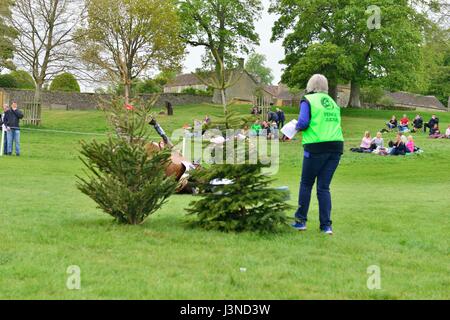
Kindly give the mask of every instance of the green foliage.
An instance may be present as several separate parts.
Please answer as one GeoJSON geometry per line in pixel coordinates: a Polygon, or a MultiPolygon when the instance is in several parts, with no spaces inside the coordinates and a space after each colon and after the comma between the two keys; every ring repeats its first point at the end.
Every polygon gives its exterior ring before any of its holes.
{"type": "Polygon", "coordinates": [[[336,45],[331,43],[325,43],[321,44],[313,44],[308,47],[304,55],[284,73],[283,78],[284,83],[296,88],[305,88],[308,81],[311,75],[318,73],[325,75],[328,79],[330,84],[336,86],[339,81],[350,80],[348,76],[353,72],[353,66],[350,58],[346,55],[344,50],[336,45]]]}
{"type": "Polygon", "coordinates": [[[391,97],[387,96],[384,96],[377,101],[381,106],[382,106],[390,108],[393,108],[395,104],[395,102],[391,97]]]}
{"type": "Polygon", "coordinates": [[[226,165],[212,165],[209,169],[200,170],[194,174],[196,181],[201,181],[198,185],[201,195],[201,199],[190,203],[190,207],[186,210],[192,215],[197,215],[197,220],[193,223],[208,230],[233,231],[237,232],[246,231],[275,232],[279,227],[287,224],[285,213],[290,207],[286,202],[286,193],[270,187],[273,180],[261,173],[263,165],[259,164],[252,165],[248,164],[236,165],[226,165]],[[227,179],[234,182],[231,184],[211,187],[210,181],[214,179],[227,179]]]}
{"type": "Polygon", "coordinates": [[[7,88],[17,88],[18,86],[16,79],[10,74],[0,74],[0,87],[7,88]]]}
{"type": "Polygon", "coordinates": [[[27,72],[23,70],[15,70],[10,73],[14,78],[15,79],[17,84],[17,88],[24,89],[29,89],[34,90],[35,88],[35,83],[31,75],[27,72]]]}
{"type": "Polygon", "coordinates": [[[444,105],[447,105],[450,94],[450,29],[446,30],[441,29],[436,25],[432,25],[426,33],[426,42],[422,50],[421,68],[422,72],[419,79],[417,87],[413,88],[419,93],[436,96],[444,105]]]}
{"type": "Polygon", "coordinates": [[[362,102],[370,104],[375,104],[379,102],[385,95],[385,92],[383,88],[375,86],[367,86],[361,90],[361,98],[362,102]]]}
{"type": "Polygon", "coordinates": [[[138,80],[134,82],[133,81],[132,91],[136,94],[149,94],[158,93],[162,92],[162,86],[159,85],[158,82],[152,79],[146,79],[144,80],[138,80]]]}
{"type": "Polygon", "coordinates": [[[271,69],[270,68],[265,66],[266,60],[266,56],[262,55],[264,54],[252,53],[254,54],[251,54],[245,66],[245,68],[249,73],[257,75],[260,79],[262,84],[269,85],[273,83],[274,77],[271,69]]]}
{"type": "Polygon", "coordinates": [[[182,38],[189,44],[196,46],[203,46],[208,47],[212,45],[218,50],[223,62],[226,55],[230,60],[234,60],[239,53],[248,53],[251,45],[259,43],[259,37],[255,30],[254,22],[263,10],[262,5],[260,0],[230,0],[226,1],[220,0],[180,0],[180,14],[182,22],[182,38]]]}
{"type": "Polygon", "coordinates": [[[13,3],[13,1],[7,0],[2,0],[0,3],[0,71],[4,68],[10,69],[14,69],[14,65],[12,61],[14,53],[14,46],[13,42],[17,35],[17,33],[7,22],[8,19],[10,19],[11,15],[10,7],[13,3]]]}
{"type": "MultiPolygon", "coordinates": [[[[374,2],[370,0],[313,0],[309,1],[297,0],[276,0],[272,3],[270,11],[279,15],[279,20],[274,24],[272,41],[284,38],[284,44],[286,56],[284,62],[287,66],[284,77],[287,81],[304,83],[301,74],[310,72],[311,61],[298,65],[312,45],[321,46],[329,43],[340,48],[330,63],[335,65],[334,71],[339,70],[338,57],[346,57],[345,66],[349,61],[353,67],[347,69],[349,74],[343,74],[354,83],[351,102],[358,104],[357,100],[359,84],[363,84],[367,81],[376,80],[388,90],[400,90],[416,82],[422,37],[422,27],[428,23],[424,15],[419,13],[405,0],[381,0],[374,2]],[[367,27],[374,12],[366,10],[372,5],[377,5],[381,11],[381,25],[379,29],[367,27]]],[[[338,73],[332,80],[340,77],[338,73]]]]}
{"type": "Polygon", "coordinates": [[[76,79],[72,74],[68,73],[64,73],[57,75],[53,80],[50,86],[50,91],[57,91],[76,92],[80,92],[80,87],[76,79]]]}
{"type": "Polygon", "coordinates": [[[124,100],[118,99],[104,109],[108,114],[110,123],[114,129],[115,134],[110,135],[107,141],[103,142],[93,141],[89,143],[83,142],[81,148],[82,160],[88,170],[88,178],[79,177],[77,186],[79,190],[94,200],[101,209],[115,218],[117,222],[134,225],[143,223],[145,219],[161,207],[170,196],[174,193],[177,183],[173,177],[166,177],[164,169],[170,159],[171,153],[166,150],[149,155],[145,147],[148,127],[148,122],[150,115],[147,107],[139,103],[131,110],[124,109],[124,100]]]}
{"type": "Polygon", "coordinates": [[[197,89],[190,87],[182,90],[182,93],[196,95],[208,96],[212,95],[212,92],[210,91],[197,89]]]}
{"type": "Polygon", "coordinates": [[[211,122],[208,128],[219,129],[222,133],[224,137],[226,133],[226,130],[231,129],[235,130],[244,128],[246,125],[250,125],[255,119],[255,115],[244,115],[236,111],[231,110],[227,112],[224,116],[218,118],[211,122]]]}

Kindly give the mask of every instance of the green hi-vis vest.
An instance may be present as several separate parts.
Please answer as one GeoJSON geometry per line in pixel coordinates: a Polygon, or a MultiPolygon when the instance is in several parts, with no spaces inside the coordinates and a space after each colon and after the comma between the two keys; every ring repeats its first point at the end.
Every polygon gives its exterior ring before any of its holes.
{"type": "Polygon", "coordinates": [[[302,141],[303,145],[307,144],[327,142],[338,141],[344,141],[341,125],[341,121],[340,108],[330,96],[324,93],[316,93],[303,96],[309,102],[311,111],[311,119],[309,127],[303,132],[303,137],[302,141]]]}

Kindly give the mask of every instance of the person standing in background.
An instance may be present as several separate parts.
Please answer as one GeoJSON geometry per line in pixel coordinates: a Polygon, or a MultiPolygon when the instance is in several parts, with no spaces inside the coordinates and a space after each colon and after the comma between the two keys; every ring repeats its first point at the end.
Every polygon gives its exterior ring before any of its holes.
{"type": "Polygon", "coordinates": [[[16,156],[20,156],[20,126],[19,122],[23,117],[23,113],[18,109],[16,101],[12,103],[11,109],[6,112],[4,117],[5,121],[4,122],[6,126],[7,132],[7,155],[12,155],[13,143],[15,146],[15,152],[16,156]]]}
{"type": "Polygon", "coordinates": [[[277,125],[280,130],[284,127],[285,121],[285,115],[284,111],[283,111],[279,108],[277,108],[277,112],[276,110],[278,120],[277,123],[277,125]]]}
{"type": "Polygon", "coordinates": [[[0,119],[0,123],[2,130],[3,145],[1,146],[0,147],[3,148],[3,153],[1,154],[7,154],[7,128],[5,124],[4,123],[4,119],[6,115],[6,113],[9,109],[9,108],[8,104],[4,104],[3,107],[3,111],[1,114],[0,119]]]}

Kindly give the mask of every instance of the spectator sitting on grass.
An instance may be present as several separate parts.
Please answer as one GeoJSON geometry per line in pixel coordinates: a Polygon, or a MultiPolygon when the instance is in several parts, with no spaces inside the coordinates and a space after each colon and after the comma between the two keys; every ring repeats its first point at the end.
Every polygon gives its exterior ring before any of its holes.
{"type": "Polygon", "coordinates": [[[398,124],[397,120],[395,115],[393,115],[390,121],[386,123],[386,125],[388,129],[382,129],[381,132],[389,132],[396,128],[397,128],[398,124]]]}
{"type": "Polygon", "coordinates": [[[402,132],[408,132],[409,130],[409,124],[410,120],[408,118],[406,114],[405,113],[400,121],[399,131],[402,132]]]}
{"type": "Polygon", "coordinates": [[[411,153],[414,153],[415,149],[415,145],[413,137],[411,135],[407,137],[408,141],[406,144],[407,151],[411,153]]]}
{"type": "Polygon", "coordinates": [[[372,140],[371,135],[369,131],[366,131],[362,140],[359,148],[355,148],[349,149],[353,152],[360,152],[358,153],[367,152],[372,152],[372,140]]]}
{"type": "Polygon", "coordinates": [[[271,130],[272,134],[271,138],[275,139],[279,139],[279,132],[277,122],[273,121],[275,122],[272,122],[271,126],[271,130]]]}
{"type": "Polygon", "coordinates": [[[371,142],[371,149],[384,148],[384,139],[382,137],[382,133],[380,132],[378,132],[376,136],[376,137],[373,138],[371,142]]]}
{"type": "Polygon", "coordinates": [[[416,115],[415,119],[413,121],[413,127],[412,132],[416,132],[423,128],[423,120],[421,116],[420,115],[416,115]]]}
{"type": "Polygon", "coordinates": [[[430,138],[437,139],[445,137],[445,136],[441,134],[439,127],[440,126],[436,123],[433,128],[430,129],[429,139],[430,138]]]}
{"type": "Polygon", "coordinates": [[[262,127],[259,120],[256,120],[254,124],[251,127],[251,135],[256,136],[258,136],[262,128],[262,127]]]}
{"type": "Polygon", "coordinates": [[[390,150],[388,154],[396,156],[401,155],[405,155],[406,153],[406,146],[402,139],[402,136],[404,136],[400,133],[398,133],[396,137],[396,138],[395,142],[391,141],[389,143],[390,150]]]}
{"type": "Polygon", "coordinates": [[[429,122],[424,124],[424,132],[426,132],[426,129],[429,128],[430,130],[430,131],[434,128],[436,124],[439,125],[439,119],[435,116],[437,115],[433,114],[431,120],[430,118],[429,122]]]}
{"type": "Polygon", "coordinates": [[[450,139],[450,124],[449,124],[447,129],[446,130],[445,137],[450,139]]]}
{"type": "Polygon", "coordinates": [[[362,140],[360,147],[363,151],[371,151],[371,147],[372,143],[371,135],[369,131],[366,131],[362,140]]]}
{"type": "Polygon", "coordinates": [[[264,134],[265,132],[267,138],[270,138],[271,136],[271,128],[269,122],[265,121],[263,121],[262,124],[262,130],[264,130],[264,134]]]}

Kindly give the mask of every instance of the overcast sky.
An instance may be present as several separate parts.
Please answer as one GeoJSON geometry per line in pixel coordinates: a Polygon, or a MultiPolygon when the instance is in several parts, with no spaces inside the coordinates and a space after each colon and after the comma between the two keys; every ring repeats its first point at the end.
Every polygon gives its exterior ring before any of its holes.
{"type": "MultiPolygon", "coordinates": [[[[267,57],[267,66],[271,68],[275,77],[274,84],[278,83],[280,80],[283,66],[278,63],[284,58],[284,50],[282,46],[282,40],[275,43],[271,43],[270,40],[272,32],[272,26],[276,20],[276,16],[272,15],[267,12],[271,0],[262,0],[264,7],[264,12],[260,20],[255,23],[256,32],[260,35],[260,46],[254,48],[255,52],[263,54],[267,57]]],[[[184,72],[193,72],[197,68],[201,66],[201,57],[204,52],[204,47],[199,47],[195,48],[189,47],[188,50],[189,53],[184,62],[184,72]]]]}

